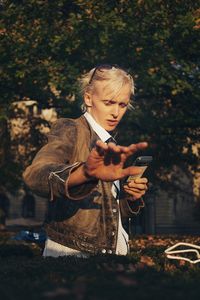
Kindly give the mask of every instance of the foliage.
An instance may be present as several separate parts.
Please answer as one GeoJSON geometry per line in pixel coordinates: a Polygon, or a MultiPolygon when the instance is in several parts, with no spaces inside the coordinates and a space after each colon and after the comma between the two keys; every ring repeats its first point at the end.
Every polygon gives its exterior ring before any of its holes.
{"type": "Polygon", "coordinates": [[[13,232],[0,233],[0,242],[1,246],[0,257],[1,266],[0,277],[0,290],[2,299],[26,299],[28,294],[29,299],[72,299],[76,300],[93,299],[121,299],[125,295],[127,299],[147,299],[155,297],[157,299],[173,299],[198,298],[200,278],[199,273],[200,271],[199,264],[193,265],[183,261],[170,261],[164,255],[163,251],[169,246],[181,240],[182,241],[199,244],[199,238],[190,236],[179,237],[173,236],[162,237],[142,236],[135,237],[131,242],[131,253],[128,257],[110,255],[96,256],[85,259],[69,257],[51,258],[42,258],[40,248],[35,244],[21,243],[13,242],[8,238],[14,234],[13,232]]]}
{"type": "MultiPolygon", "coordinates": [[[[193,152],[193,145],[198,142],[199,128],[199,55],[200,44],[199,32],[200,28],[199,17],[200,13],[198,1],[165,0],[104,1],[66,0],[50,1],[46,0],[10,1],[1,1],[2,18],[1,23],[1,43],[0,54],[2,67],[1,72],[1,80],[0,117],[4,116],[8,121],[11,102],[27,99],[32,99],[37,101],[40,108],[55,107],[60,116],[77,116],[80,112],[79,106],[80,102],[77,80],[81,74],[95,65],[104,62],[116,63],[128,69],[134,76],[136,84],[135,111],[127,113],[127,119],[120,125],[123,132],[122,142],[126,144],[140,140],[148,140],[150,145],[150,152],[154,154],[157,174],[175,163],[187,167],[191,165],[195,168],[197,159],[193,152]]],[[[8,164],[12,165],[13,161],[10,157],[8,164]]],[[[23,171],[19,168],[19,174],[23,171]]]]}

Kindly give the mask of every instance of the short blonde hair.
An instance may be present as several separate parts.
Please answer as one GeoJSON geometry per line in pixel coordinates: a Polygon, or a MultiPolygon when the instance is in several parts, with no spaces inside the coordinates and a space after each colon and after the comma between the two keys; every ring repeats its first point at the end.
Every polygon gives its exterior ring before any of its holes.
{"type": "MultiPolygon", "coordinates": [[[[83,98],[86,92],[91,92],[94,90],[95,82],[100,81],[107,81],[107,83],[106,87],[107,87],[112,90],[114,95],[118,93],[121,89],[123,87],[128,84],[130,85],[130,90],[132,95],[134,95],[134,82],[132,77],[128,72],[121,68],[117,66],[107,65],[101,65],[94,68],[92,69],[87,73],[82,76],[79,81],[80,85],[80,91],[83,98]]],[[[81,106],[82,110],[86,112],[86,107],[84,101],[81,106]]],[[[133,109],[133,107],[131,103],[129,103],[128,107],[129,109],[133,109]]]]}

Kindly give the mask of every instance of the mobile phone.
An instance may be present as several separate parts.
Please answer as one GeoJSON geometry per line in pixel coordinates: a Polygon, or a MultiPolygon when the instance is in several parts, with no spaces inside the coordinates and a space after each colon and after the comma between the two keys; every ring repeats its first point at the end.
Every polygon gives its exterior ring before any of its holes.
{"type": "Polygon", "coordinates": [[[137,157],[133,164],[133,166],[136,166],[141,168],[141,173],[140,173],[136,175],[132,175],[127,178],[126,182],[128,182],[136,178],[140,178],[143,174],[152,161],[153,159],[153,157],[151,156],[141,156],[137,157]]]}

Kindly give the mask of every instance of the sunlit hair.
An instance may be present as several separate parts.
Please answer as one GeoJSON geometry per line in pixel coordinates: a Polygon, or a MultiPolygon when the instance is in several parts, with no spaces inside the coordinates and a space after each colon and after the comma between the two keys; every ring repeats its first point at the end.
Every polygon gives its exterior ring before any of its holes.
{"type": "MultiPolygon", "coordinates": [[[[132,95],[134,95],[134,82],[132,76],[127,72],[123,69],[117,66],[107,65],[103,65],[92,69],[87,73],[82,76],[79,81],[80,83],[80,89],[82,97],[84,97],[85,92],[93,92],[95,88],[95,82],[100,81],[105,81],[107,82],[106,89],[111,90],[113,94],[113,97],[118,94],[121,89],[126,85],[129,84],[130,86],[130,90],[132,95]]],[[[81,106],[83,112],[87,111],[86,110],[86,106],[84,102],[83,102],[81,106]]],[[[128,104],[128,109],[133,109],[133,107],[131,103],[128,104]]]]}

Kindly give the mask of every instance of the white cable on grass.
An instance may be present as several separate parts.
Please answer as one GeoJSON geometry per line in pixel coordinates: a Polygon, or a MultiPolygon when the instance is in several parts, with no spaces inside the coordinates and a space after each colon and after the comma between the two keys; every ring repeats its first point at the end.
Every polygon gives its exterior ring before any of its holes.
{"type": "Polygon", "coordinates": [[[187,261],[193,264],[199,263],[200,261],[200,254],[198,250],[200,250],[200,246],[195,245],[193,244],[181,242],[178,243],[166,249],[165,251],[166,257],[170,259],[183,260],[187,261]],[[196,253],[198,259],[194,260],[181,256],[180,256],[176,254],[185,253],[190,253],[188,252],[192,253],[196,253]],[[192,247],[192,249],[178,250],[173,250],[178,247],[180,246],[185,246],[192,247]]]}

